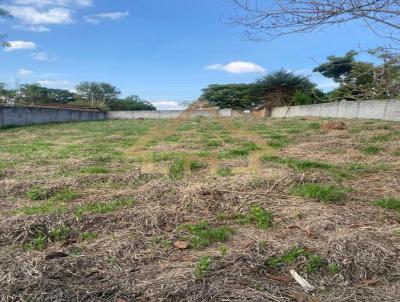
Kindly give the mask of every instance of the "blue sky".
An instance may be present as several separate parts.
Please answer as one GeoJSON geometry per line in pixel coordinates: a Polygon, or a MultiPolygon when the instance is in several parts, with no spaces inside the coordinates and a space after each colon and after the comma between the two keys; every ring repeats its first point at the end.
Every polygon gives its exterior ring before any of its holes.
{"type": "MultiPolygon", "coordinates": [[[[307,34],[286,36],[269,42],[253,42],[245,39],[241,28],[232,26],[222,21],[225,17],[237,13],[230,0],[19,0],[3,0],[1,5],[13,14],[15,18],[0,22],[0,32],[6,32],[13,47],[0,51],[0,81],[14,87],[17,78],[21,83],[39,82],[46,87],[72,89],[81,81],[102,81],[111,83],[120,89],[123,95],[136,94],[155,103],[160,108],[178,108],[178,101],[198,99],[201,89],[212,83],[247,83],[282,67],[303,74],[309,74],[317,62],[323,62],[327,56],[333,54],[340,55],[351,49],[375,47],[383,43],[366,28],[355,23],[307,34]]],[[[310,76],[324,90],[332,88],[333,82],[318,75],[310,76]]]]}

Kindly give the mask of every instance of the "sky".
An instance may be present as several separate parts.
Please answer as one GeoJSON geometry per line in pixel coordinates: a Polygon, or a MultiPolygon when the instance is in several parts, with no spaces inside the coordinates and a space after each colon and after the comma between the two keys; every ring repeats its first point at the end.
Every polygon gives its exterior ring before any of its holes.
{"type": "Polygon", "coordinates": [[[288,35],[272,41],[256,42],[247,40],[242,29],[227,23],[227,18],[239,13],[232,0],[5,0],[0,1],[0,6],[9,11],[15,18],[0,21],[0,33],[7,33],[11,47],[0,50],[0,80],[13,88],[19,83],[38,83],[47,87],[73,90],[77,83],[84,81],[108,82],[116,86],[123,96],[135,94],[155,104],[158,109],[179,109],[181,101],[195,101],[201,94],[201,90],[210,84],[249,83],[276,70],[283,68],[296,73],[309,76],[321,89],[328,91],[336,86],[331,80],[312,73],[312,69],[325,60],[328,55],[342,55],[351,49],[377,47],[383,43],[379,38],[362,25],[355,23],[329,28],[308,34],[288,35]]]}

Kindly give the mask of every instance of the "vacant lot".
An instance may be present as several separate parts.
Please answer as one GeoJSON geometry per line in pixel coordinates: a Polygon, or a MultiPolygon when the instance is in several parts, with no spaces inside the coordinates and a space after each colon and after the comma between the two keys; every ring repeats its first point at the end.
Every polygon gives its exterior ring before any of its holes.
{"type": "Polygon", "coordinates": [[[333,120],[299,119],[257,121],[212,119],[178,120],[166,121],[112,121],[38,126],[0,130],[0,301],[326,301],[399,301],[400,290],[400,124],[380,121],[345,121],[344,129],[335,130],[325,126],[333,120]],[[313,292],[306,294],[288,273],[292,268],[316,287],[313,292]]]}

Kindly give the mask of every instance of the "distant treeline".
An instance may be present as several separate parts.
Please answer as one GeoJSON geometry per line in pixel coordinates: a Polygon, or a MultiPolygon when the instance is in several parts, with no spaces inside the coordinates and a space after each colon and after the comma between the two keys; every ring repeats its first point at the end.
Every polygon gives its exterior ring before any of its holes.
{"type": "Polygon", "coordinates": [[[306,76],[283,70],[276,71],[250,84],[243,84],[211,85],[204,89],[201,98],[221,108],[247,109],[283,106],[288,105],[301,105],[335,101],[344,99],[349,101],[377,99],[398,98],[400,94],[400,56],[380,49],[369,52],[380,64],[376,64],[356,60],[357,52],[351,50],[341,57],[329,56],[326,62],[316,67],[313,71],[333,80],[337,84],[338,88],[326,93],[322,91],[306,76]]]}
{"type": "Polygon", "coordinates": [[[151,103],[141,99],[139,96],[133,95],[121,99],[119,90],[114,86],[108,83],[88,82],[83,82],[75,87],[75,93],[68,90],[60,89],[53,89],[42,86],[38,84],[25,84],[20,86],[18,90],[8,89],[5,84],[0,83],[0,103],[11,104],[25,104],[29,105],[52,104],[67,104],[74,106],[97,108],[104,110],[119,110],[123,111],[144,110],[157,110],[151,103]]]}

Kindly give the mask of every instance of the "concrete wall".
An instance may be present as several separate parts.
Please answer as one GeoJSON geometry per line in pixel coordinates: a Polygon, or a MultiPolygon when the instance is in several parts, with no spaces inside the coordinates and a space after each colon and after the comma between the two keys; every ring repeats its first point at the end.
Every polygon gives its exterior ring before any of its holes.
{"type": "Polygon", "coordinates": [[[169,110],[147,111],[113,111],[107,112],[106,119],[137,119],[141,118],[158,119],[164,119],[180,117],[181,116],[186,118],[205,117],[212,117],[216,115],[223,117],[230,117],[234,115],[234,111],[230,109],[220,109],[216,112],[212,111],[198,109],[193,111],[177,110],[169,110]]]}
{"type": "Polygon", "coordinates": [[[279,118],[284,117],[304,117],[309,116],[322,117],[345,118],[379,119],[393,121],[400,121],[400,100],[372,100],[368,101],[356,101],[354,102],[344,101],[320,104],[274,108],[271,113],[271,116],[279,118]]]}
{"type": "Polygon", "coordinates": [[[80,109],[63,109],[39,107],[26,107],[0,106],[0,127],[15,126],[20,126],[36,124],[54,123],[73,122],[86,121],[101,120],[105,120],[105,113],[101,111],[80,109]]]}

